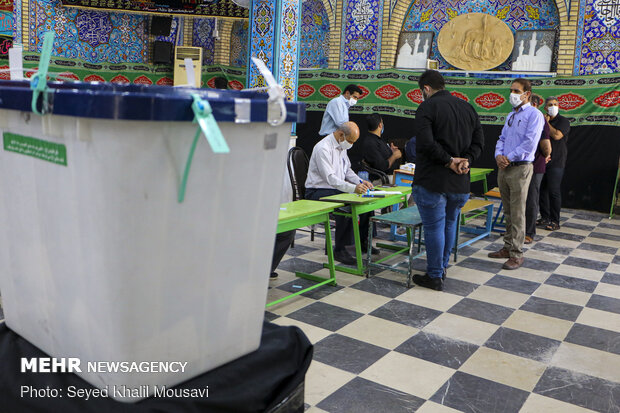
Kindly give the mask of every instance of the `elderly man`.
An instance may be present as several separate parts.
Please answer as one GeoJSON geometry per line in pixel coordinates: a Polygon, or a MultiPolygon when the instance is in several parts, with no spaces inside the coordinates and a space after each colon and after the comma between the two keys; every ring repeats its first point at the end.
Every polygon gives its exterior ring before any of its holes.
{"type": "MultiPolygon", "coordinates": [[[[347,152],[359,138],[359,127],[353,122],[345,122],[332,133],[325,137],[315,145],[310,160],[308,174],[305,184],[307,199],[318,200],[323,197],[341,193],[364,193],[373,187],[372,183],[362,180],[353,172],[347,152]]],[[[346,265],[354,265],[357,261],[346,251],[345,246],[353,243],[353,229],[351,219],[336,214],[335,246],[334,253],[335,259],[346,265]]],[[[369,214],[361,214],[360,219],[360,234],[368,234],[369,214]]],[[[366,236],[362,236],[363,251],[368,248],[364,244],[366,236]]],[[[373,253],[379,252],[373,248],[373,253]]]]}
{"type": "Polygon", "coordinates": [[[526,210],[526,201],[529,187],[533,172],[533,163],[544,125],[543,114],[529,103],[531,95],[531,83],[528,79],[518,78],[511,84],[509,101],[514,110],[508,114],[506,121],[496,145],[495,156],[498,167],[498,183],[501,194],[506,220],[506,231],[504,237],[504,247],[498,251],[487,254],[492,258],[501,258],[508,259],[503,265],[503,269],[512,270],[518,269],[523,264],[523,246],[525,238],[526,210]]]}
{"type": "Polygon", "coordinates": [[[321,129],[320,127],[319,135],[323,137],[333,132],[344,123],[349,121],[349,108],[355,105],[362,94],[362,89],[353,84],[349,84],[344,90],[343,94],[331,100],[328,103],[322,119],[321,129]]]}

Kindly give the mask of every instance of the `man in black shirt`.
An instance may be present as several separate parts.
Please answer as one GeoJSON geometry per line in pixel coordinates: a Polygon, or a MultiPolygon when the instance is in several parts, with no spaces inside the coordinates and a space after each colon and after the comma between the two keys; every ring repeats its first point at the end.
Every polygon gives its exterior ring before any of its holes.
{"type": "Polygon", "coordinates": [[[545,117],[546,122],[549,127],[549,134],[551,138],[552,153],[551,160],[546,166],[546,170],[541,184],[540,197],[540,205],[541,219],[536,223],[547,230],[553,231],[560,228],[561,192],[561,184],[567,157],[567,141],[570,128],[570,123],[568,119],[558,114],[559,110],[559,104],[557,98],[552,96],[545,99],[545,109],[547,113],[545,117]]]}
{"type": "Polygon", "coordinates": [[[441,291],[451,251],[454,245],[456,225],[460,210],[469,198],[470,185],[469,166],[483,152],[484,138],[478,115],[470,104],[451,95],[445,88],[445,83],[441,74],[433,70],[426,70],[419,79],[419,85],[425,100],[419,107],[416,113],[417,138],[416,143],[416,168],[413,186],[413,195],[423,223],[427,260],[427,274],[414,276],[414,282],[419,285],[441,291]]]}
{"type": "MultiPolygon", "coordinates": [[[[397,147],[392,144],[388,145],[381,137],[384,129],[384,125],[381,116],[375,113],[366,116],[367,127],[368,131],[362,134],[354,146],[347,151],[353,171],[358,172],[363,169],[360,162],[364,161],[372,168],[382,171],[388,175],[392,174],[396,165],[396,161],[402,157],[402,153],[397,147]]],[[[370,174],[370,180],[378,179],[378,176],[370,174]]]]}

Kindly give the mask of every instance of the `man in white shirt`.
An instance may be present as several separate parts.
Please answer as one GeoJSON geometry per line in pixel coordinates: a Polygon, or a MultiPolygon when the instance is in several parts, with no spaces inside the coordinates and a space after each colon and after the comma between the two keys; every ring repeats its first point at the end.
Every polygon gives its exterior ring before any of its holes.
{"type": "MultiPolygon", "coordinates": [[[[371,182],[361,180],[352,170],[350,161],[347,155],[347,151],[357,140],[360,134],[358,126],[353,122],[345,122],[340,127],[317,143],[314,148],[310,160],[308,174],[305,184],[307,199],[317,200],[323,197],[341,193],[356,193],[361,194],[374,187],[371,182]]],[[[351,219],[336,214],[335,246],[334,253],[335,259],[345,264],[354,265],[357,261],[346,251],[345,246],[353,243],[353,229],[351,219]]],[[[360,219],[360,235],[363,251],[367,250],[367,246],[369,221],[369,214],[361,214],[360,219]]],[[[373,254],[379,251],[373,248],[373,254]]]]}
{"type": "Polygon", "coordinates": [[[362,90],[357,85],[351,84],[344,89],[343,94],[329,101],[323,116],[319,135],[323,137],[333,132],[344,123],[349,121],[349,108],[357,103],[362,94],[362,90]]]}

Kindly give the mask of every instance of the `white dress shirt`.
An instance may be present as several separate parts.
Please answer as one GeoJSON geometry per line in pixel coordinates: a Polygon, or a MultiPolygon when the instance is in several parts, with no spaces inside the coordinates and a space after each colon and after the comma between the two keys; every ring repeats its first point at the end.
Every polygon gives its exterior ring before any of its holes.
{"type": "Polygon", "coordinates": [[[362,180],[351,170],[351,164],[346,151],[342,149],[333,134],[329,134],[315,145],[310,160],[308,173],[305,185],[306,188],[326,189],[335,189],[347,193],[355,193],[355,188],[362,180]]]}

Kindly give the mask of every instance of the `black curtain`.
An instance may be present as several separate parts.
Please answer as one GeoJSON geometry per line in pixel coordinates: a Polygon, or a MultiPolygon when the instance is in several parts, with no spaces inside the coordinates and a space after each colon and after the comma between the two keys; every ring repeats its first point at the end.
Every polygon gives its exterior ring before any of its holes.
{"type": "MultiPolygon", "coordinates": [[[[583,209],[604,212],[609,212],[612,200],[612,194],[617,172],[620,153],[620,128],[613,126],[572,126],[568,139],[568,157],[562,187],[562,206],[566,208],[583,209]]],[[[314,146],[320,139],[318,132],[320,128],[323,112],[308,111],[306,123],[297,125],[298,145],[310,156],[314,146]]],[[[405,140],[415,135],[415,119],[383,115],[385,127],[384,136],[391,140],[405,140]]],[[[485,137],[485,148],[481,157],[472,165],[475,167],[496,169],[494,154],[495,145],[502,128],[500,125],[483,125],[485,137]]],[[[362,131],[367,129],[363,114],[350,114],[351,120],[356,122],[362,131]]],[[[497,185],[497,170],[488,176],[489,189],[497,185]]],[[[472,183],[472,192],[480,195],[483,191],[482,182],[472,183]]]]}

